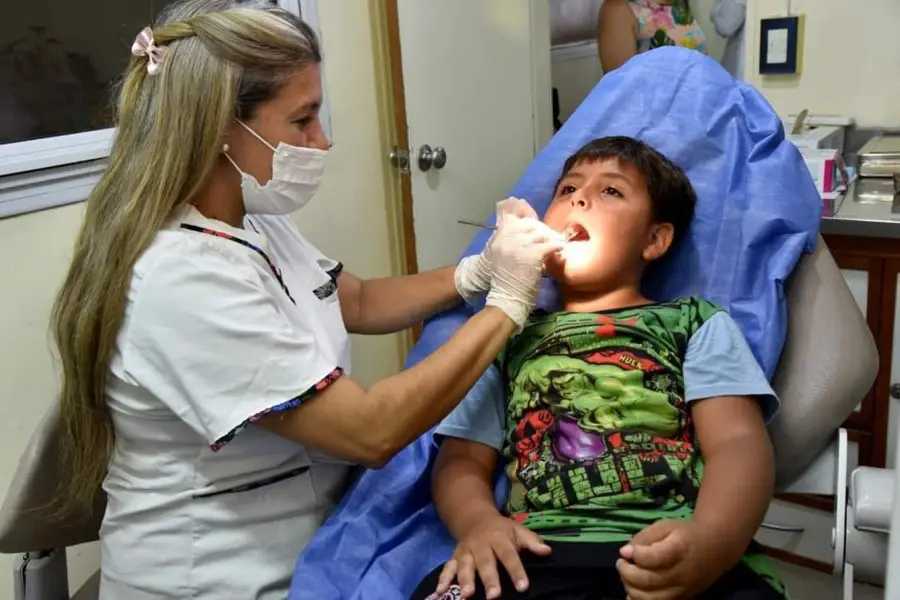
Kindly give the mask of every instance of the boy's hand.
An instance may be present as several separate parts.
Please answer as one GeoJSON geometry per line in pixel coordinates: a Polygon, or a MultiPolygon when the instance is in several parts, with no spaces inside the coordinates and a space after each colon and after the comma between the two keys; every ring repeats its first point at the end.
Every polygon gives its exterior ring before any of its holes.
{"type": "Polygon", "coordinates": [[[639,533],[621,551],[622,558],[617,563],[617,568],[630,600],[687,600],[708,588],[721,574],[715,562],[708,559],[710,555],[707,550],[713,541],[708,531],[690,521],[663,520],[655,523],[639,533]]]}
{"type": "Polygon", "coordinates": [[[488,517],[471,527],[468,534],[460,540],[452,557],[446,564],[440,576],[437,591],[439,596],[446,592],[455,579],[462,590],[463,599],[475,594],[475,576],[476,570],[484,585],[487,599],[499,598],[501,592],[497,562],[498,558],[515,584],[517,590],[523,592],[529,587],[528,579],[519,556],[519,550],[526,550],[543,557],[552,551],[537,535],[513,520],[498,514],[488,517]]]}

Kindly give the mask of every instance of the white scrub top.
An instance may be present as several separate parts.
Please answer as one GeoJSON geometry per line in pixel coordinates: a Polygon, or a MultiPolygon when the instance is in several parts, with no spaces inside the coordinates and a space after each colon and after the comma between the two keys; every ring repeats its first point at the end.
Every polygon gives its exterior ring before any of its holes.
{"type": "Polygon", "coordinates": [[[326,258],[301,237],[289,217],[250,217],[242,230],[205,218],[190,206],[179,209],[134,267],[123,321],[106,386],[117,441],[104,485],[108,503],[101,532],[102,600],[197,599],[285,599],[296,559],[343,491],[350,466],[279,437],[251,424],[261,415],[298,406],[350,368],[348,340],[335,287],[340,265],[326,258]]]}

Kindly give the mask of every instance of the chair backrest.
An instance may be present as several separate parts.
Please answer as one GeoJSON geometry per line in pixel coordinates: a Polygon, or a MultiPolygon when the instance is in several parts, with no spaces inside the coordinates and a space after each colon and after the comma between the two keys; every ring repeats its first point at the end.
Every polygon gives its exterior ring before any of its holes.
{"type": "Polygon", "coordinates": [[[787,283],[788,327],[786,341],[773,382],[782,402],[781,412],[770,427],[776,458],[777,483],[781,489],[790,484],[834,438],[834,433],[864,398],[875,381],[879,360],[874,338],[839,269],[823,241],[820,237],[815,252],[802,257],[787,283]]]}
{"type": "MultiPolygon", "coordinates": [[[[774,386],[782,401],[781,412],[770,428],[776,455],[776,469],[780,488],[790,484],[832,440],[835,432],[864,397],[873,383],[878,369],[878,355],[873,337],[830,252],[820,238],[816,251],[801,258],[787,285],[789,325],[786,344],[774,380],[774,386]]],[[[106,501],[99,492],[97,503],[92,513],[57,521],[49,519],[51,504],[58,490],[59,478],[58,460],[60,428],[58,403],[54,403],[37,428],[21,460],[0,512],[0,553],[13,553],[60,548],[96,540],[106,501]]]]}
{"type": "Polygon", "coordinates": [[[99,536],[99,528],[105,508],[105,499],[99,491],[96,505],[90,514],[73,515],[64,519],[57,518],[54,514],[55,509],[54,500],[58,494],[60,478],[59,467],[59,441],[61,434],[61,427],[58,401],[54,402],[34,432],[20,461],[0,510],[0,553],[14,553],[35,552],[63,548],[97,540],[99,536]]]}

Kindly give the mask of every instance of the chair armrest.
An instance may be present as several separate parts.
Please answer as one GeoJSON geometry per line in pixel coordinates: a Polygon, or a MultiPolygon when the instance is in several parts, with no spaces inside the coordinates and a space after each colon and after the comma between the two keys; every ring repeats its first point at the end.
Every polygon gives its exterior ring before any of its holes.
{"type": "Polygon", "coordinates": [[[855,524],[858,529],[878,533],[889,534],[890,522],[893,511],[894,503],[895,471],[868,467],[861,467],[854,470],[850,479],[850,508],[854,515],[855,524]]]}

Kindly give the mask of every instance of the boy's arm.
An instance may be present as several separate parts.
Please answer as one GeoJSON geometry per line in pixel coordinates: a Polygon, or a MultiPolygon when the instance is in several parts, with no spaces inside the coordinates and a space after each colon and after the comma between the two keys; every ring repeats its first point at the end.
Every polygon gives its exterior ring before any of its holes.
{"type": "Polygon", "coordinates": [[[773,451],[758,400],[746,397],[718,397],[696,402],[692,407],[698,443],[704,458],[704,472],[694,516],[694,522],[704,537],[708,536],[712,554],[711,559],[720,567],[719,572],[724,572],[738,562],[746,550],[763,519],[774,490],[774,466],[773,451]]]}
{"type": "Polygon", "coordinates": [[[432,492],[439,515],[457,541],[461,540],[479,517],[500,514],[494,505],[493,484],[499,452],[503,445],[505,416],[505,387],[501,370],[496,364],[489,367],[458,406],[436,429],[436,433],[442,440],[432,477],[432,492]]]}
{"type": "Polygon", "coordinates": [[[519,592],[528,589],[528,578],[519,556],[520,549],[543,555],[550,553],[551,549],[535,534],[519,523],[504,517],[495,506],[493,487],[499,453],[504,441],[504,388],[500,368],[491,366],[455,411],[437,427],[436,433],[443,438],[433,473],[433,497],[439,515],[458,543],[452,558],[445,565],[439,579],[437,593],[443,596],[455,579],[461,587],[464,598],[475,593],[477,576],[483,581],[487,598],[498,598],[502,593],[497,562],[507,571],[519,592]]]}
{"type": "Polygon", "coordinates": [[[649,594],[655,598],[689,597],[705,589],[740,560],[762,520],[773,491],[774,483],[773,452],[765,425],[777,413],[779,402],[736,323],[724,312],[710,317],[690,339],[684,363],[685,399],[689,404],[694,424],[697,446],[704,460],[703,476],[692,521],[665,520],[657,522],[636,535],[622,550],[619,572],[630,595],[636,600],[649,594]]]}
{"type": "Polygon", "coordinates": [[[492,484],[497,463],[498,453],[492,448],[478,443],[456,438],[447,438],[443,440],[433,472],[433,497],[439,515],[456,540],[461,540],[483,519],[500,514],[495,504],[492,484]]]}
{"type": "Polygon", "coordinates": [[[773,451],[766,427],[777,411],[779,402],[736,323],[725,313],[716,313],[690,339],[684,366],[686,393],[695,427],[696,441],[704,461],[704,472],[693,520],[702,536],[708,534],[715,539],[711,549],[715,554],[710,560],[726,569],[737,563],[747,548],[763,518],[774,489],[774,466],[773,451]]]}
{"type": "Polygon", "coordinates": [[[439,578],[436,592],[443,597],[455,579],[461,587],[464,598],[474,594],[476,587],[476,576],[481,578],[488,599],[499,598],[502,592],[497,562],[505,569],[519,592],[525,592],[530,584],[519,554],[522,549],[540,555],[547,555],[552,551],[536,534],[526,529],[523,525],[503,516],[495,506],[492,486],[498,454],[496,450],[480,443],[456,438],[448,438],[443,441],[434,470],[433,479],[433,496],[439,515],[458,543],[452,558],[445,565],[439,578]]]}

